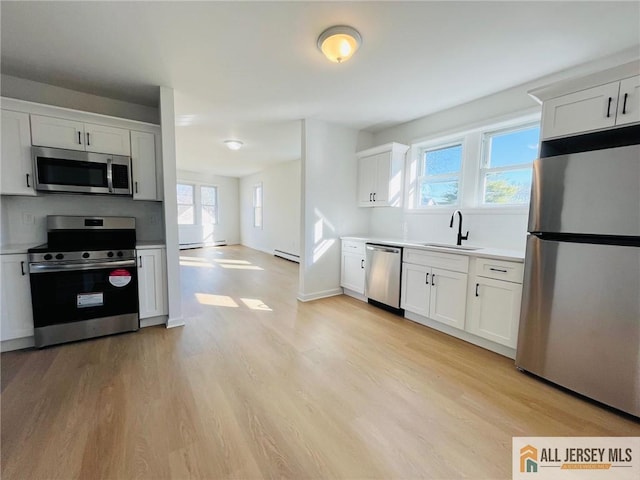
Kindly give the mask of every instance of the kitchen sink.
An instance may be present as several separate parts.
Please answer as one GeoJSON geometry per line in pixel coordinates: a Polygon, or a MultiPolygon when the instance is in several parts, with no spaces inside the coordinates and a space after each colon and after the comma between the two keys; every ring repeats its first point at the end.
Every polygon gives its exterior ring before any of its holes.
{"type": "Polygon", "coordinates": [[[459,245],[448,244],[436,243],[425,243],[424,246],[442,248],[452,249],[456,250],[473,251],[478,250],[482,247],[478,247],[459,245]]]}

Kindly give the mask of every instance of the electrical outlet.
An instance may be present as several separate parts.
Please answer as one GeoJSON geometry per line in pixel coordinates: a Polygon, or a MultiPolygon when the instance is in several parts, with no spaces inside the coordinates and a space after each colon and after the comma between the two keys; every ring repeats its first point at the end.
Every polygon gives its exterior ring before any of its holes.
{"type": "Polygon", "coordinates": [[[27,213],[26,212],[22,214],[22,223],[25,225],[34,225],[35,223],[35,218],[33,214],[27,213]]]}

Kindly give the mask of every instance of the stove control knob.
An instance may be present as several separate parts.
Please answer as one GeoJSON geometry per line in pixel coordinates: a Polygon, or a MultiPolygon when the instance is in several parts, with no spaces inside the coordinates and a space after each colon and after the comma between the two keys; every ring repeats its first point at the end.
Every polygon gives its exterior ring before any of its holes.
{"type": "Polygon", "coordinates": [[[45,254],[43,258],[45,259],[43,260],[50,260],[54,257],[50,254],[45,254]]]}
{"type": "Polygon", "coordinates": [[[114,255],[115,254],[111,251],[107,253],[108,258],[109,257],[113,257],[114,255]]]}
{"type": "Polygon", "coordinates": [[[82,255],[82,258],[86,258],[85,259],[90,257],[90,254],[88,252],[84,252],[82,255]]]}
{"type": "Polygon", "coordinates": [[[122,257],[123,256],[123,252],[121,251],[120,251],[117,253],[118,257],[122,257]]]}
{"type": "Polygon", "coordinates": [[[59,253],[55,255],[55,258],[58,260],[62,260],[64,257],[64,255],[60,253],[59,253]]]}

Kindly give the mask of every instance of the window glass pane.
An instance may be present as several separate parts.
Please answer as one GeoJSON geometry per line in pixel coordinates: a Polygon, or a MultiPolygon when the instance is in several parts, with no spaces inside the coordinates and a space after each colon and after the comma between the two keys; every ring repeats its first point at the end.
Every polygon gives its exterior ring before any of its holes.
{"type": "Polygon", "coordinates": [[[255,207],[254,210],[254,227],[262,227],[262,207],[255,207]]]}
{"type": "Polygon", "coordinates": [[[189,205],[193,205],[194,189],[193,185],[177,184],[177,204],[189,205]]]}
{"type": "Polygon", "coordinates": [[[494,168],[515,165],[531,164],[538,154],[540,128],[537,126],[528,129],[508,132],[489,136],[490,147],[489,145],[490,158],[488,160],[487,167],[494,168]]]}
{"type": "Polygon", "coordinates": [[[504,172],[488,173],[485,178],[484,201],[487,204],[528,204],[530,196],[532,171],[530,167],[526,169],[512,170],[504,172]]]}
{"type": "Polygon", "coordinates": [[[201,186],[201,203],[204,205],[216,205],[216,187],[206,186],[201,186]]]}
{"type": "Polygon", "coordinates": [[[202,214],[202,224],[217,224],[217,210],[216,206],[212,205],[203,205],[201,210],[202,214]]]}
{"type": "Polygon", "coordinates": [[[456,173],[460,171],[462,159],[462,145],[457,145],[449,147],[424,152],[424,175],[438,175],[456,173]]]}
{"type": "Polygon", "coordinates": [[[254,206],[259,207],[263,206],[262,205],[262,187],[260,186],[255,186],[254,189],[254,206]]]}
{"type": "Polygon", "coordinates": [[[178,224],[194,224],[194,209],[193,205],[178,205],[178,224]]]}
{"type": "Polygon", "coordinates": [[[427,182],[421,183],[420,196],[420,206],[445,205],[450,205],[457,204],[458,198],[458,180],[449,180],[447,181],[427,182]]]}

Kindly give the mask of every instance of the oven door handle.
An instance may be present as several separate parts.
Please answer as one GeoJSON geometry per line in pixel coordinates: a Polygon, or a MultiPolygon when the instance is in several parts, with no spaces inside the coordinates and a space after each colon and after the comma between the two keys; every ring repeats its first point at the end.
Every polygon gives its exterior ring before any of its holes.
{"type": "Polygon", "coordinates": [[[99,269],[123,267],[136,267],[136,260],[122,260],[120,261],[115,261],[94,263],[82,264],[67,264],[63,265],[57,264],[58,265],[48,264],[36,264],[34,263],[29,265],[29,272],[34,274],[41,273],[46,273],[76,271],[96,270],[99,269]]]}

